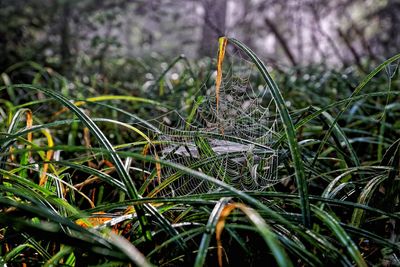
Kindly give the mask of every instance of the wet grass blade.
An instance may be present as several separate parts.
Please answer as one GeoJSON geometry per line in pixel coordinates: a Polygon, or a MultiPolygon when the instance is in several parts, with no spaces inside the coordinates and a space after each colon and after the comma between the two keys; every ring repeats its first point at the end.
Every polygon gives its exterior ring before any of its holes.
{"type": "Polygon", "coordinates": [[[233,203],[225,206],[221,211],[218,221],[216,225],[216,235],[218,250],[218,256],[219,266],[222,267],[222,254],[221,233],[224,227],[226,219],[229,215],[234,209],[240,209],[248,218],[256,228],[264,240],[267,244],[273,255],[278,265],[282,267],[289,267],[293,265],[282,246],[276,234],[270,230],[264,219],[254,210],[241,203],[233,203]]]}
{"type": "Polygon", "coordinates": [[[207,255],[207,251],[208,251],[211,238],[211,237],[214,233],[217,222],[222,210],[225,206],[230,200],[232,198],[229,198],[225,197],[220,200],[215,206],[212,212],[211,213],[206,226],[206,229],[201,240],[197,254],[194,266],[199,267],[203,266],[207,255]]]}
{"type": "Polygon", "coordinates": [[[337,220],[328,213],[324,211],[314,207],[313,211],[318,218],[333,232],[351,257],[359,267],[366,267],[367,265],[359,250],[356,245],[351,238],[346,232],[340,225],[337,220]]]}
{"type": "Polygon", "coordinates": [[[219,47],[218,51],[217,68],[217,73],[215,89],[216,99],[216,110],[218,114],[219,106],[219,95],[222,79],[222,65],[224,60],[226,47],[227,45],[228,40],[226,37],[223,37],[219,38],[219,47]]]}
{"type": "MultiPolygon", "coordinates": [[[[140,197],[134,184],[129,174],[125,169],[122,161],[109,141],[104,134],[98,127],[90,118],[68,99],[59,93],[52,90],[46,88],[29,85],[23,85],[19,84],[21,85],[16,85],[17,88],[22,88],[40,91],[57,101],[72,111],[84,124],[87,127],[103,148],[105,148],[110,159],[114,165],[116,170],[125,186],[129,197],[133,199],[136,199],[140,197]]],[[[139,220],[144,231],[142,232],[145,234],[145,238],[151,240],[151,234],[148,228],[148,223],[144,210],[142,206],[139,205],[135,208],[138,214],[139,220]]]]}
{"type": "MultiPolygon", "coordinates": [[[[333,127],[332,130],[336,137],[340,143],[339,145],[345,144],[344,145],[350,154],[351,159],[354,167],[356,167],[360,166],[360,163],[357,155],[350,142],[342,128],[336,123],[335,125],[334,123],[334,119],[330,114],[326,112],[322,112],[322,114],[321,114],[326,121],[329,126],[329,127],[333,127]]],[[[318,112],[319,108],[314,107],[318,112]]]]}
{"type": "Polygon", "coordinates": [[[334,120],[331,122],[331,126],[325,134],[319,146],[312,163],[312,166],[314,166],[318,158],[318,157],[329,138],[336,125],[343,114],[350,106],[353,102],[353,100],[365,87],[371,80],[374,77],[387,66],[392,63],[400,59],[400,54],[398,54],[383,62],[364,78],[361,82],[354,90],[349,98],[352,99],[345,104],[345,105],[336,116],[334,120]]]}
{"type": "Polygon", "coordinates": [[[266,67],[262,61],[257,56],[252,50],[238,40],[229,38],[228,41],[234,44],[249,57],[256,66],[267,83],[280,115],[287,139],[295,171],[296,180],[301,203],[301,207],[303,219],[303,223],[306,227],[310,227],[311,225],[310,206],[308,198],[308,186],[305,174],[299,146],[297,142],[296,133],[293,122],[290,116],[279,88],[268,72],[266,67]]]}
{"type": "MultiPolygon", "coordinates": [[[[363,189],[357,201],[359,204],[368,205],[369,201],[372,197],[376,190],[388,177],[385,175],[380,175],[370,180],[367,184],[363,189]]],[[[357,207],[353,212],[351,220],[351,225],[355,227],[359,227],[362,223],[365,212],[363,209],[358,209],[357,207]]]]}

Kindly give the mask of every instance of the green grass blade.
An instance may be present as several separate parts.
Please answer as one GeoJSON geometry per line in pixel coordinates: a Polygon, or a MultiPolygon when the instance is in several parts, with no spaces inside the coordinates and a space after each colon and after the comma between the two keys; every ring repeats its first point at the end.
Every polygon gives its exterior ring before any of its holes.
{"type": "Polygon", "coordinates": [[[284,100],[278,86],[272,78],[267,70],[266,66],[261,61],[252,50],[238,40],[229,38],[228,41],[234,44],[242,51],[251,58],[252,62],[256,65],[262,76],[266,81],[278,109],[284,128],[292,158],[294,166],[296,179],[301,203],[301,207],[303,218],[303,223],[306,227],[310,227],[311,225],[310,206],[308,198],[308,188],[298,143],[297,142],[296,133],[293,122],[290,116],[284,100]]]}
{"type": "Polygon", "coordinates": [[[26,249],[30,248],[34,248],[33,247],[32,245],[28,243],[24,243],[14,248],[3,257],[4,261],[7,262],[11,261],[20,254],[26,249]]]}
{"type": "MultiPolygon", "coordinates": [[[[46,88],[29,85],[24,85],[20,84],[15,86],[18,88],[22,88],[35,90],[40,91],[52,98],[53,98],[72,111],[86,126],[101,145],[103,147],[107,150],[107,153],[115,167],[115,168],[126,188],[129,198],[136,199],[140,197],[134,184],[128,172],[125,170],[124,165],[121,159],[118,155],[113,147],[104,134],[93,121],[92,119],[83,112],[75,105],[71,102],[65,97],[59,93],[52,90],[46,88]]],[[[139,220],[144,231],[143,232],[146,238],[147,239],[151,240],[151,234],[148,228],[148,223],[143,207],[139,205],[136,208],[138,215],[139,220]]]]}
{"type": "Polygon", "coordinates": [[[229,202],[231,198],[229,198],[225,197],[218,201],[211,213],[207,223],[205,232],[204,233],[200,244],[199,247],[194,265],[195,267],[199,267],[203,266],[206,258],[208,249],[209,249],[209,245],[211,238],[211,237],[214,233],[217,222],[221,212],[225,205],[229,202]]]}
{"type": "Polygon", "coordinates": [[[50,259],[44,264],[44,267],[50,267],[57,266],[59,265],[59,261],[67,255],[72,253],[73,252],[73,248],[68,246],[62,246],[60,250],[50,259]]]}
{"type": "MultiPolygon", "coordinates": [[[[380,175],[370,180],[367,184],[363,189],[357,201],[360,204],[368,205],[369,201],[372,197],[376,190],[388,177],[385,175],[380,175]]],[[[359,227],[362,224],[365,211],[361,209],[356,208],[353,212],[351,220],[351,225],[355,227],[359,227]]]]}
{"type": "Polygon", "coordinates": [[[324,211],[314,207],[313,211],[318,218],[335,234],[338,239],[346,249],[348,253],[359,267],[366,267],[367,264],[361,254],[356,245],[351,238],[346,232],[340,225],[337,220],[328,213],[324,211]]]}
{"type": "Polygon", "coordinates": [[[275,259],[278,266],[285,267],[289,267],[293,266],[292,262],[286,253],[278,237],[270,228],[265,221],[256,210],[252,209],[241,203],[234,203],[227,205],[223,208],[218,221],[216,230],[217,236],[217,242],[219,237],[218,234],[223,229],[225,222],[226,218],[230,213],[234,209],[240,209],[244,213],[254,226],[257,230],[268,246],[271,252],[275,259]]]}
{"type": "MultiPolygon", "coordinates": [[[[358,95],[371,80],[374,77],[388,65],[400,59],[400,54],[398,54],[383,62],[364,78],[359,85],[355,88],[353,92],[349,98],[352,99],[358,95]]],[[[335,126],[336,125],[343,114],[350,106],[353,102],[354,101],[348,101],[345,105],[336,116],[334,120],[332,121],[331,126],[325,134],[319,146],[316,154],[313,160],[312,165],[312,167],[316,163],[318,156],[321,152],[323,148],[330,136],[335,126]]]]}
{"type": "MultiPolygon", "coordinates": [[[[342,142],[347,149],[350,154],[351,159],[354,167],[356,167],[360,166],[360,163],[357,155],[350,142],[342,128],[336,123],[334,125],[334,119],[330,114],[326,112],[322,112],[322,114],[321,114],[325,119],[329,127],[333,127],[332,130],[338,140],[339,140],[340,144],[340,146],[342,142]]],[[[317,111],[320,110],[318,109],[320,108],[314,107],[317,111]]]]}

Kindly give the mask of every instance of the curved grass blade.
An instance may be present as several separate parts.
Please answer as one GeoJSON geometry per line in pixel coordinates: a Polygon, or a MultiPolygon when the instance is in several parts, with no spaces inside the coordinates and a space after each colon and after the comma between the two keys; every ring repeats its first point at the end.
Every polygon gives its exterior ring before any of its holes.
{"type": "Polygon", "coordinates": [[[367,267],[367,264],[361,254],[356,245],[351,238],[346,232],[340,225],[337,220],[328,213],[318,208],[313,208],[313,211],[318,218],[335,234],[338,239],[346,249],[348,253],[358,266],[363,267],[367,267]]]}
{"type": "MultiPolygon", "coordinates": [[[[49,163],[46,163],[50,161],[51,161],[53,154],[53,150],[48,150],[46,153],[45,158],[45,162],[47,162],[43,164],[43,169],[41,172],[40,176],[39,185],[42,186],[47,182],[47,171],[49,167],[49,163]]],[[[49,147],[53,147],[54,145],[54,143],[53,138],[48,129],[43,129],[42,132],[45,136],[47,138],[48,146],[49,147]]]]}
{"type": "MultiPolygon", "coordinates": [[[[360,205],[361,204],[367,205],[372,196],[375,192],[379,185],[388,178],[386,175],[380,175],[370,180],[362,191],[357,201],[360,205]]],[[[351,225],[355,227],[359,227],[362,223],[363,218],[365,211],[361,209],[356,208],[353,212],[351,220],[351,225]]]]}
{"type": "Polygon", "coordinates": [[[393,242],[379,235],[373,233],[369,231],[362,229],[358,227],[354,227],[349,225],[343,224],[341,224],[343,228],[347,230],[347,232],[357,235],[360,237],[365,238],[374,242],[378,244],[380,244],[386,247],[389,247],[396,250],[400,253],[400,246],[397,242],[393,242]]]}
{"type": "MultiPolygon", "coordinates": [[[[107,154],[114,165],[116,170],[125,186],[129,197],[133,199],[136,199],[140,197],[134,184],[129,174],[125,169],[122,161],[109,141],[104,134],[92,120],[83,112],[75,105],[72,103],[65,97],[59,93],[49,89],[30,85],[24,85],[20,84],[15,87],[29,89],[40,91],[52,98],[53,98],[72,111],[85,125],[95,137],[101,145],[103,147],[107,150],[107,154]]],[[[138,205],[136,208],[138,215],[139,220],[143,229],[143,233],[146,239],[151,240],[151,234],[148,228],[148,223],[144,210],[142,206],[138,205]]]]}
{"type": "Polygon", "coordinates": [[[195,267],[199,267],[203,266],[206,258],[209,245],[211,237],[214,233],[215,229],[216,226],[221,213],[224,208],[230,200],[232,198],[226,197],[224,197],[218,201],[211,213],[206,226],[206,229],[203,235],[198,251],[194,265],[195,267]]]}
{"type": "Polygon", "coordinates": [[[229,38],[228,40],[237,46],[242,51],[249,56],[260,72],[265,81],[266,81],[279,112],[284,128],[294,166],[296,179],[301,203],[301,207],[303,219],[303,223],[306,227],[310,227],[311,225],[310,206],[308,198],[308,188],[307,181],[305,177],[303,162],[302,161],[299,146],[297,142],[296,133],[293,122],[290,116],[284,100],[278,86],[268,72],[266,67],[253,51],[238,40],[229,38]]]}
{"type": "MultiPolygon", "coordinates": [[[[32,139],[32,131],[31,133],[32,125],[32,113],[30,109],[19,109],[12,117],[8,118],[11,119],[7,130],[7,135],[11,135],[15,132],[17,131],[18,123],[22,121],[24,113],[26,113],[26,122],[28,130],[27,134],[28,138],[28,139],[32,139]]],[[[15,140],[12,138],[10,139],[1,141],[1,145],[0,152],[5,153],[8,149],[12,149],[10,147],[15,140]]],[[[28,162],[28,156],[30,153],[29,149],[22,155],[22,159],[26,159],[21,163],[23,164],[28,162]]],[[[6,156],[0,156],[0,162],[1,162],[0,166],[3,170],[6,160],[6,156]]],[[[2,181],[3,176],[0,173],[0,184],[2,181]]],[[[22,174],[23,175],[27,176],[27,172],[22,174]]]]}
{"type": "Polygon", "coordinates": [[[216,91],[216,110],[218,114],[219,106],[219,96],[220,88],[222,80],[222,66],[225,55],[225,52],[228,40],[226,37],[220,37],[219,40],[218,58],[217,61],[217,73],[215,89],[216,91]]]}
{"type": "Polygon", "coordinates": [[[52,164],[58,164],[63,166],[67,166],[72,168],[97,177],[101,180],[125,192],[127,192],[122,182],[114,178],[110,175],[102,171],[86,166],[82,164],[66,161],[60,161],[54,162],[53,160],[52,164]]]}
{"type": "MultiPolygon", "coordinates": [[[[152,266],[136,248],[127,240],[112,233],[108,233],[108,238],[104,238],[99,234],[95,232],[86,230],[67,219],[50,212],[44,208],[21,204],[5,199],[0,199],[0,202],[4,204],[13,206],[38,216],[47,218],[51,221],[57,222],[68,227],[78,233],[71,232],[73,234],[62,233],[59,225],[50,223],[42,223],[38,225],[22,220],[23,221],[18,221],[18,219],[10,219],[10,216],[4,215],[0,216],[0,220],[2,223],[7,222],[11,225],[21,229],[30,229],[34,231],[36,230],[39,237],[64,236],[61,242],[81,247],[86,245],[88,249],[93,245],[93,253],[96,246],[102,246],[106,249],[111,249],[110,245],[118,249],[122,252],[138,266],[152,266]]],[[[60,258],[56,255],[49,261],[53,261],[60,258]]],[[[67,248],[67,254],[71,252],[67,248]]],[[[107,253],[113,254],[111,250],[107,253]]],[[[102,253],[101,250],[98,252],[102,253]]]]}
{"type": "MultiPolygon", "coordinates": [[[[334,124],[334,119],[330,114],[326,112],[322,112],[322,114],[321,114],[325,119],[330,127],[333,127],[332,131],[338,139],[341,144],[343,142],[345,146],[349,152],[353,163],[353,166],[356,167],[360,166],[359,158],[358,157],[350,142],[342,128],[337,124],[338,123],[334,124]]],[[[312,107],[318,111],[320,109],[316,107],[312,107]]]]}
{"type": "Polygon", "coordinates": [[[26,249],[30,248],[34,248],[31,244],[27,243],[25,243],[16,247],[3,256],[3,258],[6,263],[10,261],[11,261],[18,256],[26,249]]]}
{"type": "MultiPolygon", "coordinates": [[[[162,103],[152,100],[145,98],[137,97],[133,96],[119,95],[101,95],[103,96],[91,97],[84,100],[74,102],[74,105],[78,107],[86,104],[86,102],[96,102],[114,100],[120,100],[136,102],[150,104],[156,106],[161,106],[166,107],[162,103]]],[[[59,111],[54,114],[53,116],[57,116],[65,112],[70,108],[66,107],[59,111]]]]}
{"type": "MultiPolygon", "coordinates": [[[[164,166],[173,168],[178,171],[194,177],[198,179],[210,182],[221,188],[226,190],[230,192],[230,196],[235,196],[244,200],[255,207],[261,210],[272,220],[285,225],[289,228],[293,230],[297,230],[300,228],[296,225],[294,225],[270,208],[268,207],[260,201],[244,192],[233,187],[217,179],[200,172],[179,164],[168,161],[162,159],[158,159],[158,160],[153,157],[143,155],[139,153],[121,151],[117,153],[122,156],[131,157],[137,160],[144,161],[152,163],[159,163],[164,166]]],[[[83,147],[57,146],[52,148],[53,150],[76,151],[87,151],[87,148],[83,147]]],[[[91,150],[100,152],[104,152],[106,149],[97,148],[91,148],[91,150]]],[[[24,152],[23,148],[22,150],[15,150],[14,153],[24,152]]],[[[41,147],[40,150],[45,150],[50,148],[41,147]]],[[[136,203],[141,203],[139,198],[136,203]]]]}
{"type": "MultiPolygon", "coordinates": [[[[395,61],[400,59],[400,54],[398,54],[388,59],[382,63],[377,67],[369,74],[362,81],[354,90],[350,97],[348,98],[352,99],[360,93],[363,89],[370,81],[370,80],[386,67],[388,65],[395,61]]],[[[330,127],[326,133],[325,134],[319,146],[311,165],[314,166],[318,158],[318,156],[321,152],[323,148],[330,136],[335,126],[336,125],[343,114],[350,106],[353,102],[354,101],[348,101],[342,109],[341,109],[332,122],[330,127]]]]}
{"type": "Polygon", "coordinates": [[[10,98],[10,100],[14,103],[16,103],[16,95],[13,87],[12,84],[10,77],[4,72],[3,74],[2,72],[0,76],[3,82],[7,87],[6,86],[7,93],[10,98]]]}
{"type": "Polygon", "coordinates": [[[241,210],[249,219],[257,229],[262,237],[269,247],[278,265],[288,267],[293,266],[292,262],[291,262],[281,244],[276,234],[270,230],[264,219],[254,210],[241,203],[233,203],[225,206],[222,210],[218,219],[216,226],[216,235],[218,250],[218,258],[219,266],[222,267],[222,253],[221,234],[225,224],[226,219],[233,210],[237,208],[241,210]]]}
{"type": "MultiPolygon", "coordinates": [[[[151,206],[145,205],[148,212],[154,216],[160,223],[166,231],[171,235],[176,235],[177,231],[171,227],[168,221],[159,214],[155,208],[151,206]]],[[[151,143],[151,141],[145,134],[135,127],[131,126],[127,124],[112,120],[106,119],[95,119],[95,121],[103,121],[110,122],[121,125],[130,129],[134,131],[144,138],[147,142],[151,143]]],[[[111,147],[111,144],[106,144],[104,145],[107,154],[110,152],[109,147],[111,147]]],[[[186,248],[184,242],[181,239],[178,245],[182,248],[186,248]]],[[[129,181],[131,181],[128,173],[126,169],[124,168],[122,173],[129,177],[129,181]]],[[[139,205],[135,210],[137,211],[138,215],[142,213],[140,209],[142,207],[139,205]]],[[[147,231],[146,235],[148,239],[152,237],[149,231],[147,231]]],[[[122,163],[115,151],[110,151],[115,154],[116,158],[122,163]]],[[[129,193],[129,189],[125,183],[125,190],[129,193]]],[[[136,193],[137,196],[134,198],[140,198],[141,196],[136,193]]],[[[145,219],[143,210],[143,221],[145,219]]],[[[115,167],[118,172],[117,164],[115,167]]],[[[109,141],[106,138],[105,141],[109,141]]],[[[117,162],[118,164],[118,160],[113,162],[117,162]]],[[[103,175],[100,175],[103,179],[103,175]]],[[[139,221],[141,218],[139,215],[139,221]]],[[[45,90],[47,89],[42,88],[45,90]]],[[[158,164],[160,163],[155,163],[158,164]]],[[[123,180],[124,183],[124,179],[123,180]]]]}
{"type": "Polygon", "coordinates": [[[149,122],[125,110],[103,103],[95,102],[87,102],[89,103],[98,105],[104,107],[111,109],[109,110],[114,110],[121,113],[126,115],[133,119],[133,120],[137,121],[148,129],[158,134],[161,134],[161,131],[155,126],[149,122]]]}
{"type": "Polygon", "coordinates": [[[51,267],[59,265],[60,263],[59,261],[67,255],[72,253],[74,249],[72,247],[66,246],[62,246],[58,252],[50,259],[44,264],[44,267],[51,267]]]}
{"type": "MultiPolygon", "coordinates": [[[[294,238],[290,233],[281,233],[279,232],[278,236],[280,240],[287,250],[292,252],[293,254],[298,256],[307,266],[324,266],[318,256],[307,250],[307,249],[304,245],[290,239],[289,237],[294,238]]],[[[258,230],[253,226],[249,225],[235,224],[230,224],[225,226],[225,230],[232,231],[238,229],[250,230],[256,232],[258,230]]],[[[336,251],[334,247],[326,242],[324,243],[325,247],[324,251],[328,250],[332,253],[340,254],[339,250],[336,251]]],[[[246,247],[246,241],[242,240],[243,244],[241,245],[242,249],[246,251],[246,254],[250,255],[251,253],[246,247]]],[[[319,242],[324,241],[322,237],[318,236],[313,233],[315,237],[319,242]]],[[[307,233],[310,234],[310,232],[307,233]]]]}

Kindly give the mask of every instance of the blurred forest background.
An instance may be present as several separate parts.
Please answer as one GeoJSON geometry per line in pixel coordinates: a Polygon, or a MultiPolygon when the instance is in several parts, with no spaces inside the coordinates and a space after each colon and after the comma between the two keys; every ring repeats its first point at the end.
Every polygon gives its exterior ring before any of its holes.
{"type": "Polygon", "coordinates": [[[255,51],[265,61],[279,68],[315,64],[342,66],[357,65],[361,70],[368,71],[370,61],[379,62],[397,52],[400,46],[400,0],[199,0],[104,0],[100,1],[90,0],[0,0],[0,73],[4,71],[14,63],[24,61],[33,61],[53,69],[70,78],[83,73],[101,75],[110,79],[130,60],[138,60],[149,61],[153,58],[169,60],[183,53],[189,58],[215,57],[217,52],[217,37],[223,35],[240,39],[255,51]]]}

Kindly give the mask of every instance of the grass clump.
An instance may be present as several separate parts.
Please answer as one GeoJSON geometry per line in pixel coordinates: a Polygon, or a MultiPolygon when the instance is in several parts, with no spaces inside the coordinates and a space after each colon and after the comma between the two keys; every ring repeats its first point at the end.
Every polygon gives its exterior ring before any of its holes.
{"type": "Polygon", "coordinates": [[[400,55],[389,58],[356,84],[356,75],[329,71],[304,74],[304,70],[283,74],[270,72],[261,60],[239,40],[224,38],[217,64],[219,72],[215,75],[213,64],[200,64],[195,68],[182,55],[149,80],[141,78],[125,87],[122,81],[100,85],[93,80],[87,85],[78,78],[72,82],[54,72],[31,63],[15,65],[2,75],[0,174],[1,178],[0,213],[1,261],[8,264],[53,265],[77,266],[88,265],[124,266],[128,263],[140,266],[187,266],[242,265],[257,266],[269,261],[281,266],[357,265],[398,264],[398,200],[399,126],[397,122],[399,85],[397,65],[400,55]],[[138,87],[133,95],[130,89],[138,87]],[[214,87],[214,76],[218,81],[214,87]]]}

